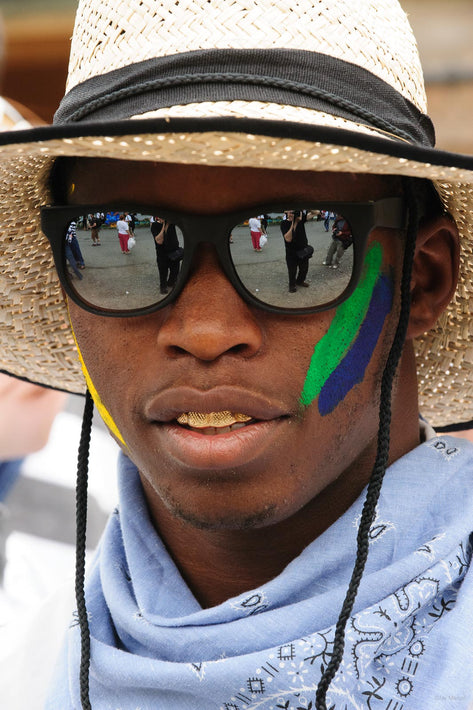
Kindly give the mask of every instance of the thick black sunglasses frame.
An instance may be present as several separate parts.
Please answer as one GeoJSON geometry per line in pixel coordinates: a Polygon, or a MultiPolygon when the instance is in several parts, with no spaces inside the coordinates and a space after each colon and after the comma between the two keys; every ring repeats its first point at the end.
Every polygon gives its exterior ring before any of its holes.
{"type": "MultiPolygon", "coordinates": [[[[81,308],[96,315],[111,317],[131,317],[148,315],[171,304],[180,294],[188,278],[197,247],[201,244],[210,244],[214,246],[222,269],[229,281],[242,298],[251,305],[272,313],[292,315],[312,314],[334,308],[347,299],[354,291],[360,278],[369,234],[375,228],[387,228],[402,230],[406,229],[407,215],[404,197],[391,197],[375,201],[353,202],[327,201],[309,203],[310,210],[324,209],[343,216],[351,226],[353,238],[353,266],[350,280],[343,292],[335,299],[320,305],[302,308],[285,308],[265,303],[254,296],[243,284],[232,261],[229,239],[232,230],[251,215],[275,212],[283,213],[288,211],[288,205],[268,204],[254,206],[234,212],[215,215],[194,215],[181,212],[177,213],[157,206],[138,203],[126,203],[126,209],[131,212],[157,216],[181,228],[184,240],[184,256],[176,283],[172,291],[161,300],[149,306],[127,310],[100,308],[82,298],[72,286],[67,269],[65,250],[65,237],[70,222],[83,215],[100,212],[123,211],[124,204],[109,203],[81,204],[62,206],[45,206],[41,208],[41,226],[51,245],[54,260],[59,279],[66,294],[81,308]]],[[[308,204],[289,201],[290,211],[307,209],[308,204]]]]}

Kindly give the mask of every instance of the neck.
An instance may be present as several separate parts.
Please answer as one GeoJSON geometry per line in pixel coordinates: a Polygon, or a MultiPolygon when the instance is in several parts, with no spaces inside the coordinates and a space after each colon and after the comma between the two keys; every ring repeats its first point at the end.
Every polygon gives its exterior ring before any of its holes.
{"type": "Polygon", "coordinates": [[[350,485],[342,476],[296,514],[278,523],[263,527],[244,530],[203,530],[177,518],[164,507],[153,503],[153,515],[157,529],[186,582],[203,608],[214,606],[266,583],[275,577],[317,537],[342,515],[360,493],[365,481],[359,481],[350,485]]]}
{"type": "MultiPolygon", "coordinates": [[[[356,461],[332,483],[300,510],[289,518],[268,526],[249,529],[201,529],[177,517],[165,507],[144,477],[142,481],[154,523],[183,577],[202,607],[211,607],[266,583],[281,573],[288,564],[342,515],[358,497],[367,483],[375,460],[377,431],[356,461]]],[[[419,427],[417,403],[417,387],[413,349],[407,344],[401,363],[392,401],[392,420],[389,465],[419,444],[419,427]]]]}

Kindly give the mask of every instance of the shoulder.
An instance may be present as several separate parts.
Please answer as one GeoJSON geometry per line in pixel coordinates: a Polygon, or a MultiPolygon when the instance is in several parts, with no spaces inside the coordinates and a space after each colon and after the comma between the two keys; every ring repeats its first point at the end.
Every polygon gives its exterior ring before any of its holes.
{"type": "Polygon", "coordinates": [[[426,528],[435,528],[446,537],[452,535],[452,539],[465,539],[473,530],[473,519],[471,513],[473,509],[473,444],[463,439],[441,434],[429,439],[399,459],[388,468],[383,485],[383,497],[394,508],[401,506],[400,516],[405,523],[399,529],[408,526],[414,539],[414,529],[423,534],[426,528]]]}
{"type": "Polygon", "coordinates": [[[289,230],[291,226],[291,222],[288,220],[283,220],[280,224],[280,228],[283,234],[287,233],[289,230]]]}

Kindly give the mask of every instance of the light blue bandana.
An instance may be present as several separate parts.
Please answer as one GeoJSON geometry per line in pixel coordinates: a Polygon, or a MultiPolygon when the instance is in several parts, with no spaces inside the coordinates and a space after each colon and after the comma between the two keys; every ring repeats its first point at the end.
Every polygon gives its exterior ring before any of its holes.
{"type": "MultiPolygon", "coordinates": [[[[111,517],[89,577],[87,598],[91,635],[90,697],[93,710],[314,710],[317,684],[330,656],[336,622],[354,563],[356,531],[365,494],[273,581],[215,607],[202,610],[181,577],[150,522],[136,467],[123,457],[120,468],[120,511],[111,517]]],[[[416,448],[388,469],[371,533],[369,558],[347,631],[343,663],[329,689],[326,706],[335,710],[466,710],[473,708],[473,576],[469,570],[473,524],[473,445],[450,437],[437,437],[416,448]]],[[[79,630],[73,623],[68,636],[47,706],[48,710],[79,708],[79,630]]]]}

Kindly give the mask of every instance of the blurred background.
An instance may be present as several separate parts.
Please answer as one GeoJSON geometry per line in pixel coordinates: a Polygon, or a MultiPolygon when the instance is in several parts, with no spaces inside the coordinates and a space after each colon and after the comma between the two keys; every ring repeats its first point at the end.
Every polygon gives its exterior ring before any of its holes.
{"type": "MultiPolygon", "coordinates": [[[[473,109],[473,0],[401,0],[401,4],[408,14],[418,42],[426,80],[430,114],[437,129],[437,146],[443,149],[473,154],[473,133],[470,122],[473,109]]],[[[27,106],[47,122],[51,121],[54,112],[64,92],[69,50],[69,41],[72,33],[76,0],[0,0],[0,11],[4,19],[4,68],[0,83],[0,93],[27,106]]]]}

